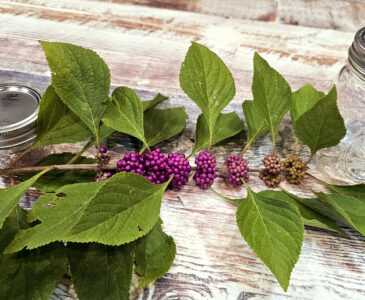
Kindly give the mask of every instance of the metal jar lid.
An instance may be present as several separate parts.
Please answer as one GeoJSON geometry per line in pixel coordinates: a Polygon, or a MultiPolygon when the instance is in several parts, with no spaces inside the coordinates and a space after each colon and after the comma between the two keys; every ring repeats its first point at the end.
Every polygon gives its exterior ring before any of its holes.
{"type": "Polygon", "coordinates": [[[360,76],[364,76],[365,78],[365,27],[363,27],[357,32],[355,36],[354,41],[349,49],[348,58],[350,63],[360,76]]]}
{"type": "Polygon", "coordinates": [[[34,140],[36,136],[36,121],[39,110],[39,105],[41,98],[43,92],[38,89],[30,86],[14,83],[6,83],[4,84],[0,84],[0,150],[7,149],[23,145],[34,140]]]}

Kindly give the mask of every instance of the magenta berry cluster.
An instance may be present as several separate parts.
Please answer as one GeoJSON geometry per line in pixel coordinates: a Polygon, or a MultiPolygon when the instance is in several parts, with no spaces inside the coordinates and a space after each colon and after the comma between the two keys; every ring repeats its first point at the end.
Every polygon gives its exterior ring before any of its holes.
{"type": "Polygon", "coordinates": [[[248,183],[249,177],[248,173],[249,169],[247,162],[242,157],[234,155],[230,155],[225,162],[228,168],[228,180],[231,184],[235,186],[239,186],[242,185],[242,180],[243,180],[248,183]]]}
{"type": "Polygon", "coordinates": [[[210,152],[206,151],[204,152],[200,152],[198,156],[195,159],[196,169],[196,173],[195,173],[193,178],[197,186],[198,186],[202,189],[206,189],[212,185],[214,181],[214,180],[217,176],[216,171],[216,159],[210,152]]]}
{"type": "Polygon", "coordinates": [[[160,184],[168,181],[171,176],[175,175],[170,183],[170,187],[180,188],[187,183],[191,169],[189,163],[184,154],[174,153],[170,153],[167,158],[162,152],[160,148],[157,148],[151,152],[142,154],[134,153],[126,154],[122,159],[117,162],[117,172],[130,172],[137,173],[143,176],[153,183],[160,184]]]}
{"type": "Polygon", "coordinates": [[[188,160],[185,156],[184,154],[178,153],[172,153],[168,154],[166,171],[169,176],[173,174],[174,174],[174,176],[170,184],[171,188],[172,187],[180,188],[188,182],[189,176],[191,169],[191,167],[188,160]]]}

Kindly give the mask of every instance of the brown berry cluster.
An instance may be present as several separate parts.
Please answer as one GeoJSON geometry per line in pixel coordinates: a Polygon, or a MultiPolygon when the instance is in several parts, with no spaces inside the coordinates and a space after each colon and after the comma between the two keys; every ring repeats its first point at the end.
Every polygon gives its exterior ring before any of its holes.
{"type": "Polygon", "coordinates": [[[308,169],[304,162],[298,157],[293,155],[286,158],[284,162],[286,180],[290,183],[293,184],[299,184],[302,180],[305,174],[307,169],[308,169]]]}
{"type": "Polygon", "coordinates": [[[270,155],[265,156],[262,162],[263,162],[265,168],[260,171],[259,178],[264,181],[265,184],[270,188],[276,188],[283,179],[282,172],[284,170],[284,166],[280,159],[277,155],[273,154],[268,154],[270,155]]]}

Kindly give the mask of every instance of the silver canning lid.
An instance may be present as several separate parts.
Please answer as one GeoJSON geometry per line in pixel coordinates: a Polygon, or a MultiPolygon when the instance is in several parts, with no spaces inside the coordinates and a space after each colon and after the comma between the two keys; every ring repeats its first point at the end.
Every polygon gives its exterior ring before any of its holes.
{"type": "Polygon", "coordinates": [[[365,76],[365,27],[363,27],[357,32],[355,36],[354,41],[349,49],[348,58],[350,63],[354,69],[358,72],[360,76],[365,76]]]}
{"type": "Polygon", "coordinates": [[[0,84],[0,149],[6,149],[21,145],[31,141],[36,137],[36,121],[39,110],[39,104],[41,99],[42,93],[39,89],[25,85],[14,83],[6,83],[4,84],[0,84]]]}

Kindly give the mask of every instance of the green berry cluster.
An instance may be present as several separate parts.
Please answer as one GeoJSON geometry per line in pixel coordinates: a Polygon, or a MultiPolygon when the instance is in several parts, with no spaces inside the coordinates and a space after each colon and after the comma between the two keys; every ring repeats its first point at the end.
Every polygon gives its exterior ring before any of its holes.
{"type": "Polygon", "coordinates": [[[293,155],[288,157],[287,157],[284,162],[286,180],[290,183],[293,184],[299,184],[302,180],[305,174],[307,169],[308,169],[304,162],[297,156],[293,155]]]}

